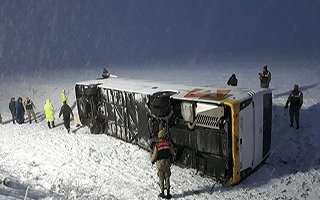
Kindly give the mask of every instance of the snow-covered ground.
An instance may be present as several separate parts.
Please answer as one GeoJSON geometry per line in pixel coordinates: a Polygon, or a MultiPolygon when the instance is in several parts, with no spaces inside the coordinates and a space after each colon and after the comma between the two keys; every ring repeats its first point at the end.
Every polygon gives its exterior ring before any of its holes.
{"type": "MultiPolygon", "coordinates": [[[[24,76],[8,77],[2,73],[0,89],[0,110],[4,122],[0,127],[0,172],[2,180],[6,177],[19,181],[22,185],[12,184],[12,188],[1,184],[0,189],[0,199],[23,199],[27,188],[29,198],[39,199],[43,198],[50,199],[156,199],[159,192],[157,181],[156,168],[151,164],[149,153],[135,145],[129,144],[106,135],[91,135],[86,127],[76,127],[72,124],[72,133],[68,135],[61,120],[57,117],[60,106],[60,92],[65,89],[69,97],[69,105],[75,101],[74,86],[76,82],[95,78],[100,75],[100,70],[61,71],[44,74],[39,73],[33,76],[24,76]],[[10,114],[8,108],[9,101],[12,96],[24,98],[28,96],[34,101],[39,122],[30,124],[14,125],[10,121],[10,114]],[[56,128],[49,130],[44,119],[43,110],[44,103],[47,98],[51,99],[56,109],[56,128]]],[[[201,176],[196,170],[173,166],[171,179],[173,199],[320,199],[320,122],[320,83],[318,76],[320,69],[316,63],[275,63],[269,65],[272,75],[271,87],[273,91],[273,120],[271,153],[265,164],[238,185],[231,187],[224,186],[217,182],[213,178],[201,176]],[[301,127],[298,131],[289,127],[289,115],[283,108],[289,93],[294,84],[298,84],[304,94],[304,104],[301,111],[301,127]]],[[[192,67],[173,66],[135,69],[117,68],[109,70],[120,77],[151,79],[164,82],[179,83],[198,86],[205,85],[225,85],[227,80],[233,72],[237,75],[239,82],[239,87],[258,87],[258,73],[261,69],[263,64],[257,63],[243,63],[238,65],[230,63],[221,63],[210,66],[192,67]]]]}

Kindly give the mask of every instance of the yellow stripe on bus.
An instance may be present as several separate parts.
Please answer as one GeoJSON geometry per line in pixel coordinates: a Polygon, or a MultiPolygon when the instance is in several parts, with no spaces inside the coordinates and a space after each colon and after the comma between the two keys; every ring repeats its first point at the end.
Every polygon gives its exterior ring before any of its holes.
{"type": "Polygon", "coordinates": [[[239,118],[240,106],[240,102],[237,100],[230,99],[226,99],[222,101],[224,104],[229,106],[231,108],[232,116],[232,149],[233,169],[233,175],[231,181],[230,179],[231,185],[237,184],[240,180],[240,152],[239,133],[239,118]]]}

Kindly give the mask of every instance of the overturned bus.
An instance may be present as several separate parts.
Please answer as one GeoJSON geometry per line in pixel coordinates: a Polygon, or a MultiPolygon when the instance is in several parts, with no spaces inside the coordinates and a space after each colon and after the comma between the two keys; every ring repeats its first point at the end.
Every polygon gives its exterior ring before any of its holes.
{"type": "Polygon", "coordinates": [[[226,184],[233,185],[238,183],[264,162],[270,152],[272,116],[272,94],[270,89],[263,89],[253,90],[234,87],[198,87],[183,85],[167,84],[141,80],[134,80],[119,78],[108,78],[77,83],[75,87],[79,117],[82,124],[88,126],[92,134],[104,133],[120,139],[130,143],[136,144],[149,151],[157,139],[158,130],[164,129],[168,132],[167,136],[172,142],[176,150],[175,163],[184,166],[194,168],[216,178],[226,184]]]}

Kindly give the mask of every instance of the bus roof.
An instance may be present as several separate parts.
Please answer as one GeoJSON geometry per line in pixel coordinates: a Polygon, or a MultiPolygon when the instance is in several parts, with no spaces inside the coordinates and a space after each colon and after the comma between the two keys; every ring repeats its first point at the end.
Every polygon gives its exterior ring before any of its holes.
{"type": "Polygon", "coordinates": [[[172,91],[177,93],[171,96],[173,99],[177,99],[189,101],[193,101],[219,103],[225,99],[235,99],[240,101],[246,99],[260,91],[266,89],[261,89],[253,90],[246,88],[242,88],[231,86],[220,87],[214,86],[194,86],[178,84],[167,83],[136,79],[118,78],[109,78],[105,79],[100,79],[81,82],[76,84],[81,85],[98,85],[99,88],[105,88],[136,93],[148,94],[152,94],[156,92],[165,91],[172,91]]]}

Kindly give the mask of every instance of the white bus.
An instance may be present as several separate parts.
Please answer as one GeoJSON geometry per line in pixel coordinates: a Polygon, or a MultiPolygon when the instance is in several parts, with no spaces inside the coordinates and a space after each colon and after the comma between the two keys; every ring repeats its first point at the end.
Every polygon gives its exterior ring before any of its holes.
{"type": "Polygon", "coordinates": [[[161,83],[143,80],[136,80],[120,78],[108,78],[77,83],[75,87],[78,110],[81,123],[89,127],[92,134],[104,133],[139,146],[147,150],[151,149],[157,139],[158,130],[165,129],[168,133],[168,137],[172,142],[176,150],[174,162],[180,165],[194,168],[216,178],[226,184],[233,185],[238,183],[264,162],[270,152],[272,117],[272,94],[270,89],[253,90],[235,87],[201,87],[161,83]]]}

